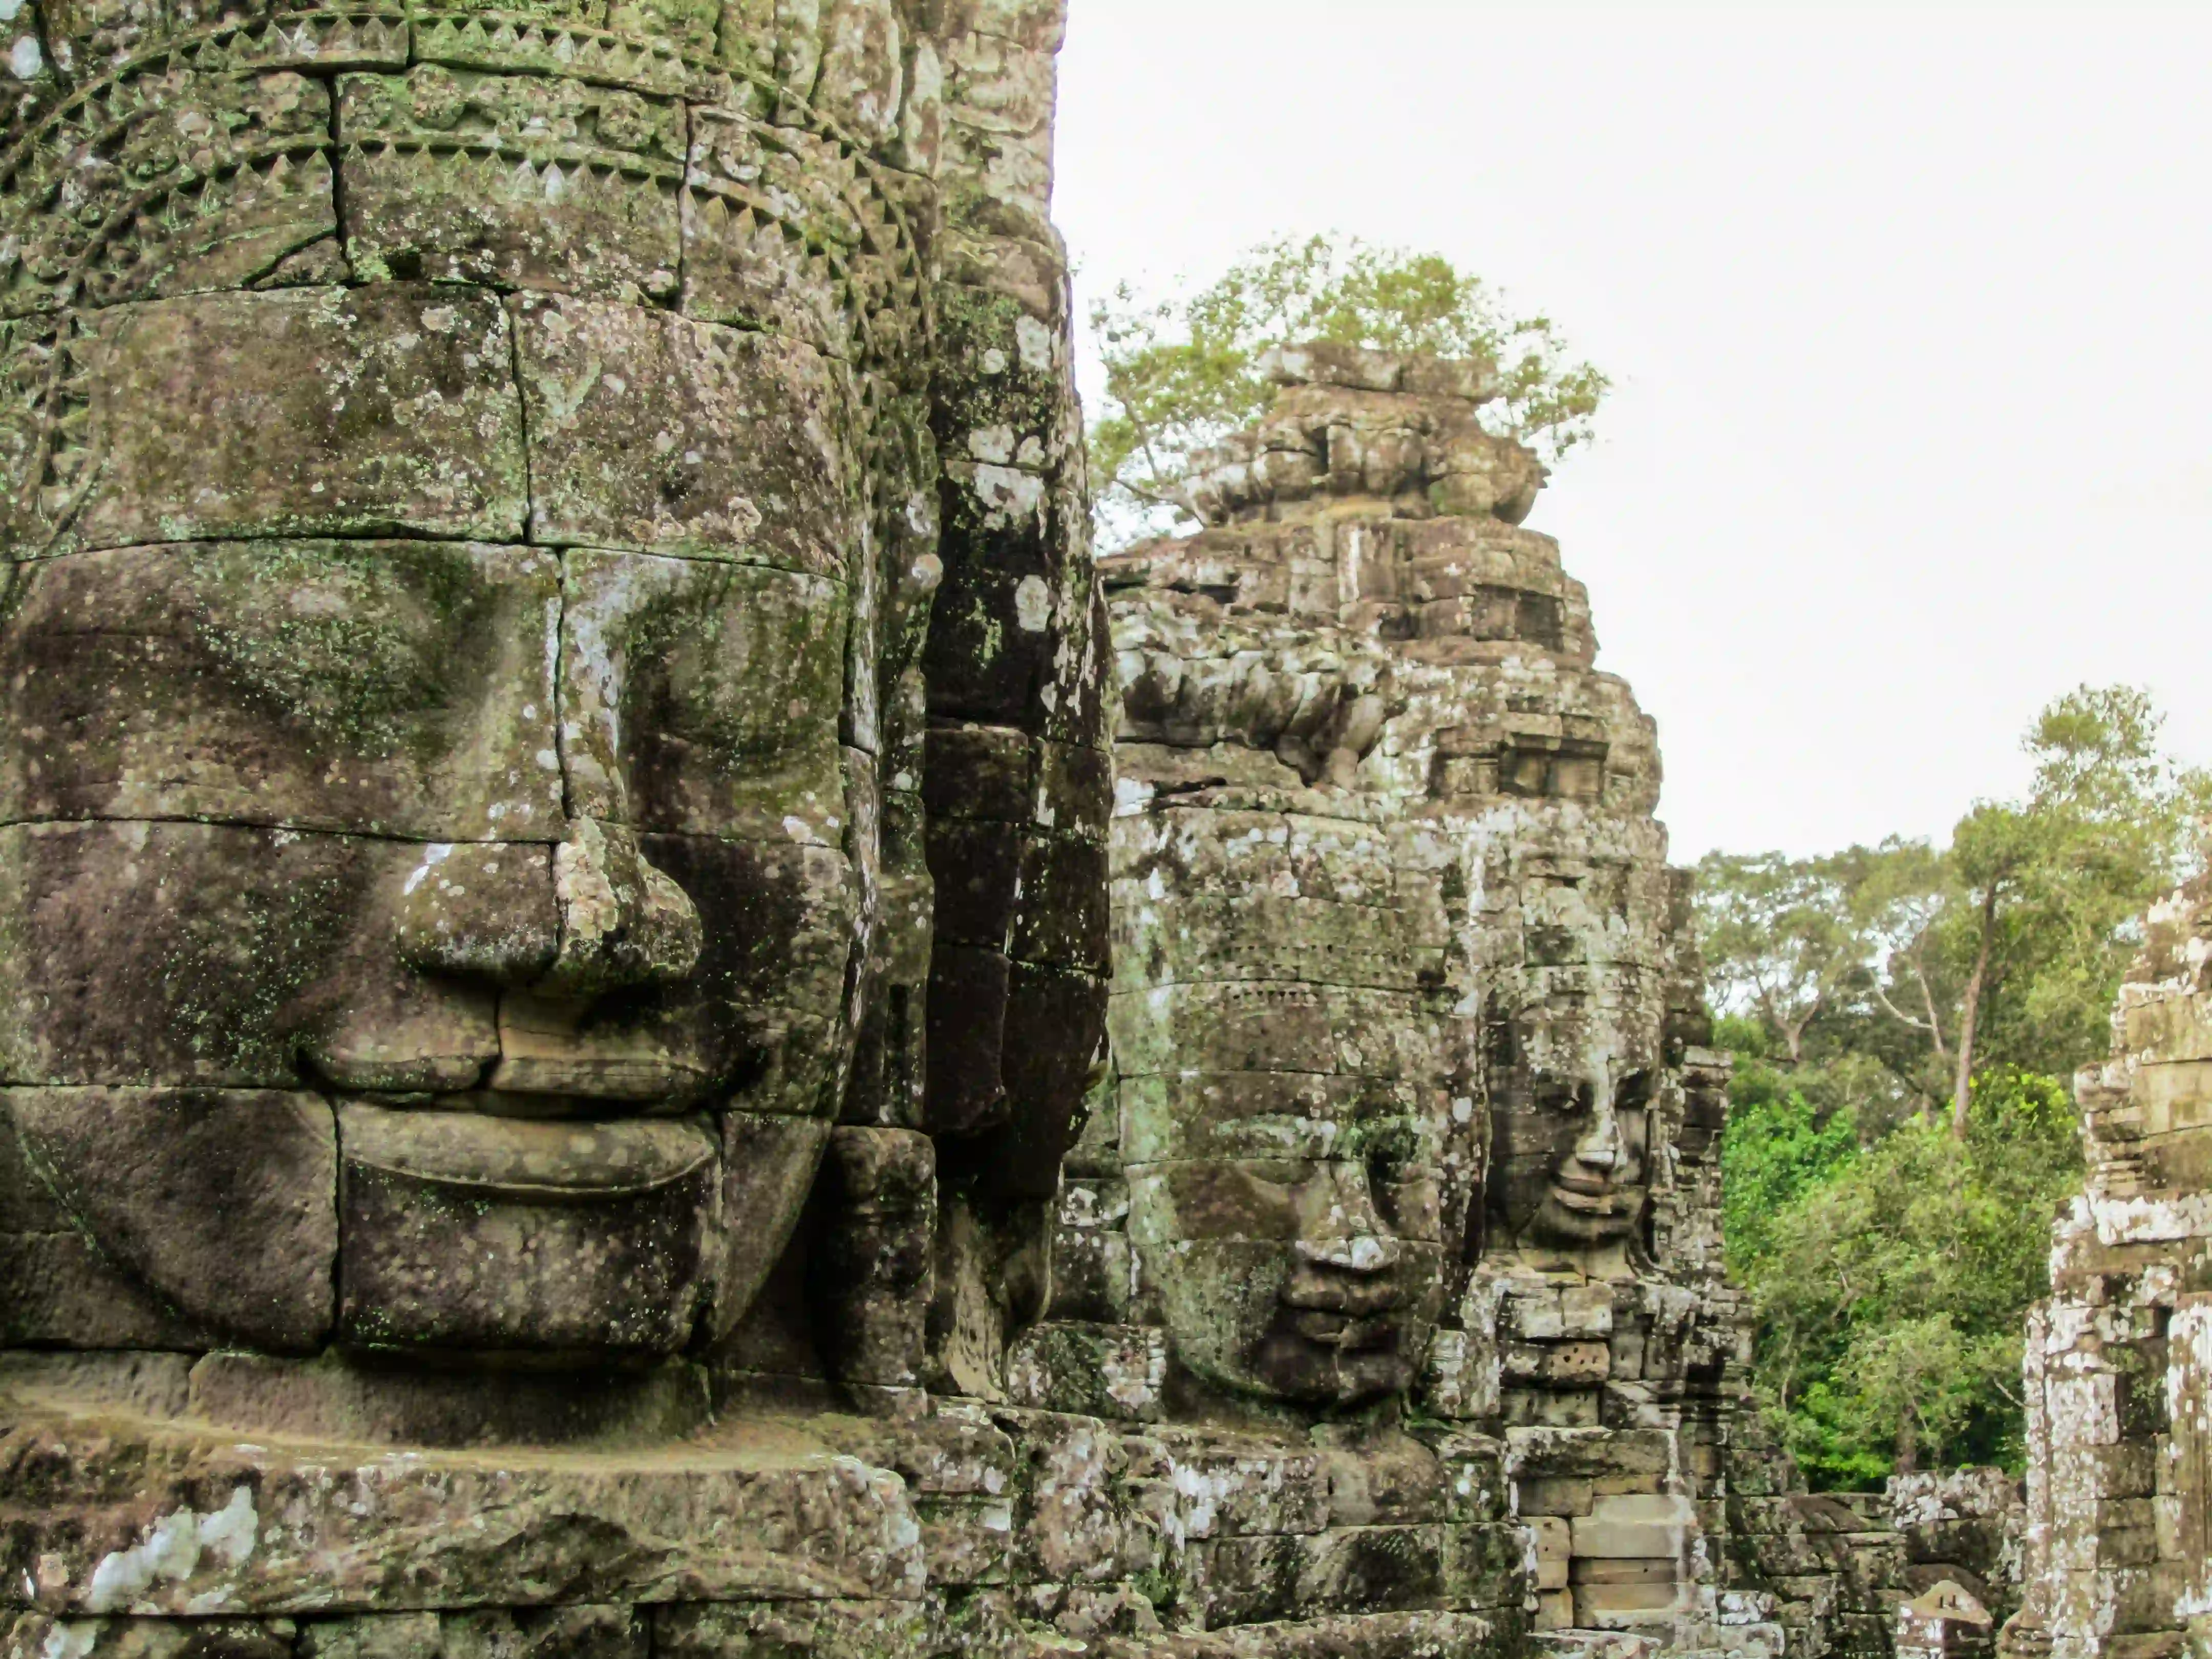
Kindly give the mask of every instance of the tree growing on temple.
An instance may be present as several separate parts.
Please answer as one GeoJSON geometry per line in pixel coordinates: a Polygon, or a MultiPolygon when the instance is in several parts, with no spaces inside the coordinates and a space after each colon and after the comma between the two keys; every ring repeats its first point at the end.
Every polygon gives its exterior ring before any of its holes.
{"type": "Polygon", "coordinates": [[[1089,430],[1091,474],[1103,539],[1109,545],[1198,526],[1184,487],[1194,455],[1266,411],[1277,390],[1259,371],[1260,358],[1273,345],[1317,341],[1455,357],[1490,356],[1498,364],[1502,393],[1485,411],[1492,430],[1519,438],[1550,462],[1590,441],[1594,416],[1612,383],[1599,369],[1576,357],[1549,317],[1516,313],[1496,290],[1442,256],[1318,235],[1265,243],[1249,251],[1210,284],[1149,300],[1125,283],[1091,308],[1091,328],[1106,372],[1105,409],[1089,430]]]}

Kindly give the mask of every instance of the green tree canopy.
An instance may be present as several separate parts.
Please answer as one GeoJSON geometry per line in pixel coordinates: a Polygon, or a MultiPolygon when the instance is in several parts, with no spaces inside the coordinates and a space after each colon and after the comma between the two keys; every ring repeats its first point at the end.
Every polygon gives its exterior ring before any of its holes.
{"type": "Polygon", "coordinates": [[[2050,1224],[2057,1206],[2079,1185],[2080,1161],[2075,1117],[2057,1079],[2001,1067],[1978,1079],[1969,1134],[1962,1144],[1937,1124],[1907,1122],[1863,1152],[1848,1145],[1837,1117],[1819,1127],[1799,1096],[1733,1116],[1723,1150],[1725,1177],[1787,1169],[1789,1194],[1777,1209],[1747,1218],[1730,1194],[1729,1257],[1760,1320],[1753,1380],[1802,1465],[1822,1485],[1875,1485],[1889,1473],[1929,1462],[1999,1462],[2018,1467],[2022,1454],[2018,1375],[2025,1310],[2046,1291],[2050,1224]]]}
{"type": "Polygon", "coordinates": [[[1977,1067],[2003,1063],[2062,1076],[2102,1054],[2109,1010],[2146,906],[2202,865],[2204,818],[2212,809],[2212,777],[2161,752],[2162,720],[2146,693],[2130,687],[2082,687],[2051,702],[2023,740],[2035,771],[2023,799],[1976,802],[1957,823],[1947,848],[1900,837],[1811,857],[1711,853],[1699,864],[1698,920],[1717,1005],[1758,1020],[1791,1066],[1832,1062],[1848,1055],[1879,1066],[1929,1110],[1946,1099],[1960,1136],[1977,1067]]]}
{"type": "Polygon", "coordinates": [[[1611,382],[1589,363],[1577,361],[1548,317],[1516,314],[1492,289],[1443,257],[1318,234],[1266,243],[1249,251],[1209,285],[1148,301],[1126,283],[1091,309],[1091,325],[1107,372],[1106,405],[1089,432],[1092,479],[1108,542],[1195,526],[1183,487],[1194,454],[1261,416],[1277,392],[1257,369],[1270,346],[1316,341],[1496,361],[1503,393],[1486,410],[1492,430],[1518,437],[1553,460],[1589,440],[1594,416],[1611,382]]]}
{"type": "Polygon", "coordinates": [[[1698,918],[1723,1040],[1738,1056],[1723,1158],[1723,1228],[1730,1264],[1759,1315],[1753,1382],[1816,1484],[1860,1486],[1923,1461],[2018,1461],[2021,1423],[2016,1378],[2024,1314],[2045,1291],[2050,1220],[2081,1179],[2077,1127],[2064,1079],[2107,1050],[2109,1012],[2149,903],[2201,867],[2212,781],[2163,752],[2159,711],[2140,690],[2081,687],[2047,705],[2023,739],[2034,770],[2020,799],[1973,803],[1942,848],[1902,837],[1812,857],[1713,854],[1701,863],[1698,918]]]}

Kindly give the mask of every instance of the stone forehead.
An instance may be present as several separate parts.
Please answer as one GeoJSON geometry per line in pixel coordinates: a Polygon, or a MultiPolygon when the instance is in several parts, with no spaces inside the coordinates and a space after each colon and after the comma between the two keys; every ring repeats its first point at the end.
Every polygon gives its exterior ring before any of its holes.
{"type": "Polygon", "coordinates": [[[835,715],[845,694],[849,605],[842,583],[757,566],[618,552],[544,550],[455,542],[268,539],[97,550],[33,561],[22,567],[0,637],[0,684],[21,740],[0,750],[0,812],[13,819],[76,816],[198,817],[296,829],[351,830],[447,841],[558,840],[565,809],[653,829],[722,835],[841,843],[847,781],[835,715]]]}
{"type": "Polygon", "coordinates": [[[1224,1157],[1337,1158],[1362,1156],[1367,1148],[1386,1145],[1418,1162],[1435,1162],[1451,1110],[1431,1091],[1409,1085],[1307,1074],[1217,1073],[1122,1079],[1116,1090],[1121,1158],[1129,1164],[1224,1157]]]}

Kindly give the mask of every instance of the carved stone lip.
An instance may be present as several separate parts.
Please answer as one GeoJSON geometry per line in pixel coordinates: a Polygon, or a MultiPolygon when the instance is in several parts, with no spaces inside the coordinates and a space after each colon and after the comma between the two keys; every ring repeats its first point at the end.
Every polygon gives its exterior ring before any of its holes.
{"type": "Polygon", "coordinates": [[[1589,1213],[1608,1213],[1621,1208],[1634,1197],[1635,1188],[1607,1182],[1595,1182],[1563,1175],[1553,1178],[1550,1196],[1565,1208],[1589,1213]]]}
{"type": "Polygon", "coordinates": [[[1366,1317],[1311,1308],[1297,1310],[1290,1322],[1292,1333],[1305,1341],[1329,1349],[1357,1351],[1393,1346],[1398,1339],[1399,1317],[1395,1308],[1366,1317]]]}
{"type": "Polygon", "coordinates": [[[563,1121],[678,1115],[700,1105],[702,1091],[696,1089],[665,1095],[607,1094],[587,1090],[479,1088],[439,1091],[427,1097],[396,1100],[388,1096],[364,1095],[372,1103],[410,1108],[427,1106],[430,1109],[501,1118],[563,1121]]]}
{"type": "Polygon", "coordinates": [[[476,1112],[387,1108],[362,1102],[345,1102],[338,1109],[342,1158],[350,1167],[374,1169],[450,1188],[548,1200],[603,1200],[641,1195],[691,1177],[717,1157],[716,1143],[703,1124],[691,1120],[637,1117],[590,1122],[485,1115],[476,1112]]]}

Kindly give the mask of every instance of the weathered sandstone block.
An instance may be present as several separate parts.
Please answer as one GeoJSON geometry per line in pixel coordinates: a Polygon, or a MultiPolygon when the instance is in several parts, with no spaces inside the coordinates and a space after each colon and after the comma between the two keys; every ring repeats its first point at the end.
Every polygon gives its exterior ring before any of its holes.
{"type": "Polygon", "coordinates": [[[2113,1018],[2113,1058],[2076,1076],[2087,1165],[2087,1191],[2058,1219],[2052,1241],[2052,1297],[2031,1313],[2025,1363],[2029,1459],[2020,1612],[2005,1626],[1999,1645],[2014,1655],[2191,1654],[2212,1641],[2212,1076],[2207,1076],[2206,891],[2198,881],[2154,908],[2146,920],[2144,949],[2124,982],[2113,1018]]]}

